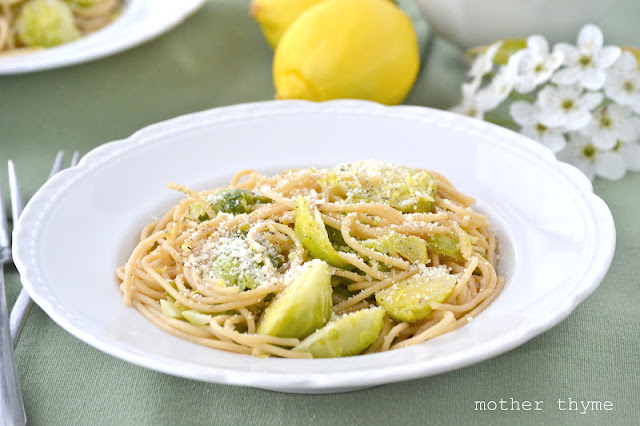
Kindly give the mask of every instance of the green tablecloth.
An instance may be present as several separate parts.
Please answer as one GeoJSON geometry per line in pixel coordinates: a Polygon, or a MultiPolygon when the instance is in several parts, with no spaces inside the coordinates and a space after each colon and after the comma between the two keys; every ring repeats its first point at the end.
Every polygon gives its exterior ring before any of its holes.
{"type": "MultiPolygon", "coordinates": [[[[31,425],[110,424],[488,424],[587,423],[634,424],[640,417],[640,310],[638,304],[640,241],[640,174],[631,174],[618,182],[594,181],[595,192],[610,205],[617,227],[617,250],[610,270],[599,289],[558,326],[507,354],[451,373],[344,394],[324,395],[294,395],[191,381],[150,371],[104,354],[69,335],[35,306],[24,330],[16,355],[28,419],[31,425]],[[475,401],[544,401],[540,411],[476,411],[475,401]],[[569,398],[575,401],[610,401],[611,410],[582,413],[582,407],[570,411],[569,398]]],[[[248,1],[210,0],[203,9],[178,28],[142,46],[95,62],[56,70],[16,76],[0,76],[0,178],[6,187],[6,159],[14,159],[26,196],[32,195],[44,180],[57,150],[85,152],[107,141],[123,138],[145,125],[182,114],[225,105],[273,98],[270,67],[272,54],[247,12],[248,1]]],[[[435,39],[420,77],[406,104],[448,108],[457,100],[464,71],[458,50],[443,40],[435,39]]],[[[601,23],[607,43],[640,46],[640,31],[637,26],[640,3],[634,0],[620,0],[601,23]]],[[[15,268],[7,267],[7,284],[11,304],[17,295],[20,285],[15,268]]]]}

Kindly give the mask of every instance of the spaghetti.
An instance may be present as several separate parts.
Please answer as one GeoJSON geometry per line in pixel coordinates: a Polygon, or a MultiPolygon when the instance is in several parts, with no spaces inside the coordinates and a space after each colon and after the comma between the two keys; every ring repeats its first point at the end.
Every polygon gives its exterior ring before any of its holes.
{"type": "Polygon", "coordinates": [[[331,324],[338,318],[369,309],[385,310],[383,320],[366,348],[357,353],[372,353],[414,345],[456,329],[472,320],[498,296],[505,282],[496,273],[497,241],[487,217],[473,210],[474,199],[461,193],[441,174],[376,161],[341,164],[333,169],[309,169],[289,170],[269,177],[250,169],[236,174],[229,187],[199,192],[172,183],[169,187],[183,192],[187,196],[160,218],[146,225],[127,263],[116,271],[125,304],[133,306],[156,325],[174,335],[213,348],[251,355],[308,358],[314,355],[300,348],[305,335],[293,337],[285,334],[260,332],[268,307],[281,297],[314,258],[329,266],[331,290],[331,324]],[[310,237],[309,227],[317,226],[323,233],[310,237]],[[312,217],[316,222],[302,223],[312,217]]]}
{"type": "Polygon", "coordinates": [[[96,31],[111,23],[116,18],[122,7],[122,0],[0,0],[0,54],[8,54],[25,53],[35,49],[49,47],[68,42],[96,31]]]}

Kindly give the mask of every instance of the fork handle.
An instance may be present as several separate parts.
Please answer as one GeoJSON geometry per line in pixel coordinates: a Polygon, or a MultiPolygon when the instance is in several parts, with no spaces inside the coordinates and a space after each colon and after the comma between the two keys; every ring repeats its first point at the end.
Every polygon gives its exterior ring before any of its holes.
{"type": "Polygon", "coordinates": [[[13,345],[15,348],[33,303],[33,301],[26,290],[22,288],[10,313],[9,326],[10,324],[10,332],[12,339],[13,345]]]}
{"type": "MultiPolygon", "coordinates": [[[[0,269],[0,301],[4,302],[0,304],[0,414],[0,424],[5,425],[26,425],[26,416],[18,379],[14,355],[13,344],[12,339],[10,334],[8,308],[6,305],[6,300],[4,276],[4,271],[0,269]]],[[[4,267],[1,263],[0,268],[4,267]]]]}

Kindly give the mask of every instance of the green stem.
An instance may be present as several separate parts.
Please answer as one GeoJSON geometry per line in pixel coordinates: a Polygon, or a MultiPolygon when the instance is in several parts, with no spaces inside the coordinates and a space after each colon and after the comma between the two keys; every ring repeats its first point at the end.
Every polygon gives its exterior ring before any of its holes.
{"type": "Polygon", "coordinates": [[[516,125],[515,121],[511,120],[504,119],[498,118],[485,117],[485,121],[502,126],[503,127],[509,128],[513,129],[516,125]]]}
{"type": "Polygon", "coordinates": [[[509,93],[509,98],[510,98],[514,101],[522,100],[527,101],[531,103],[535,102],[536,98],[532,93],[526,94],[519,93],[515,91],[511,91],[510,95],[509,93]]]}

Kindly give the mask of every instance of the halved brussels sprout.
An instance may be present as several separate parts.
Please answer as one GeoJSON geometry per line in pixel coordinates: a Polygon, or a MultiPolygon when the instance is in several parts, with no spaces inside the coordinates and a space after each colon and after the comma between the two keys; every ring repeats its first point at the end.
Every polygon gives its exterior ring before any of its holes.
{"type": "Polygon", "coordinates": [[[81,34],[75,23],[72,10],[68,4],[61,0],[30,0],[24,4],[16,20],[16,30],[17,36],[21,43],[27,46],[31,46],[52,47],[78,39],[81,34]]]}
{"type": "Polygon", "coordinates": [[[67,3],[74,4],[81,7],[88,7],[92,6],[97,3],[95,2],[98,0],[65,0],[67,3]]]}
{"type": "MultiPolygon", "coordinates": [[[[223,213],[238,214],[250,213],[255,210],[258,205],[272,203],[272,200],[266,197],[255,194],[249,190],[241,189],[225,189],[215,192],[206,198],[212,210],[223,213]]],[[[197,201],[190,206],[187,217],[193,220],[205,221],[211,219],[201,202],[197,201]]]]}
{"type": "Polygon", "coordinates": [[[431,313],[432,309],[431,303],[442,303],[450,296],[457,282],[457,277],[449,273],[446,267],[425,267],[421,272],[377,292],[375,298],[379,306],[383,307],[389,316],[399,321],[412,323],[422,319],[431,313]]]}
{"type": "Polygon", "coordinates": [[[329,193],[354,203],[365,202],[372,202],[388,205],[404,213],[423,213],[432,211],[437,191],[435,179],[426,171],[379,161],[369,160],[359,162],[343,164],[338,166],[327,173],[319,180],[320,185],[329,193]]]}
{"type": "Polygon", "coordinates": [[[419,263],[426,264],[428,260],[427,247],[427,242],[421,238],[416,236],[409,236],[395,233],[392,233],[373,239],[366,240],[361,244],[366,247],[377,251],[384,254],[394,256],[398,255],[414,263],[419,263]]]}
{"type": "Polygon", "coordinates": [[[308,250],[312,257],[323,260],[333,266],[341,268],[353,268],[353,266],[341,258],[338,253],[332,245],[326,229],[319,212],[314,206],[312,211],[306,198],[299,196],[296,201],[294,223],[294,229],[306,250],[308,250]]]}
{"type": "Polygon", "coordinates": [[[205,221],[210,219],[209,215],[199,200],[191,204],[187,213],[186,217],[193,220],[205,221]]]}
{"type": "Polygon", "coordinates": [[[182,319],[182,309],[176,306],[172,300],[167,300],[161,299],[160,302],[161,311],[164,316],[168,318],[182,319]]]}
{"type": "Polygon", "coordinates": [[[209,324],[213,316],[210,314],[203,313],[195,310],[182,310],[182,316],[190,323],[197,326],[201,326],[209,324]]]}
{"type": "Polygon", "coordinates": [[[327,323],[324,327],[316,331],[301,342],[294,350],[309,352],[316,358],[325,358],[350,356],[359,354],[376,341],[383,327],[385,311],[378,307],[372,307],[347,314],[327,323]]]}
{"type": "Polygon", "coordinates": [[[255,194],[249,190],[241,189],[225,189],[214,193],[209,196],[208,199],[212,209],[218,212],[237,214],[248,213],[252,212],[258,204],[267,204],[272,203],[272,200],[266,197],[255,194]]]}
{"type": "Polygon", "coordinates": [[[214,260],[211,265],[211,274],[216,277],[224,280],[227,286],[237,286],[241,292],[247,288],[253,289],[257,286],[259,277],[257,271],[261,266],[251,259],[240,259],[223,253],[214,260]]]}
{"type": "Polygon", "coordinates": [[[310,262],[304,264],[298,275],[283,292],[277,295],[263,313],[258,322],[257,333],[276,336],[302,339],[324,325],[329,320],[332,310],[332,297],[331,274],[329,267],[326,262],[315,259],[310,262]]]}
{"type": "Polygon", "coordinates": [[[439,254],[442,254],[453,258],[457,260],[462,260],[462,255],[460,249],[460,243],[457,237],[453,235],[449,234],[437,234],[428,241],[427,245],[429,250],[434,251],[439,254]]]}

